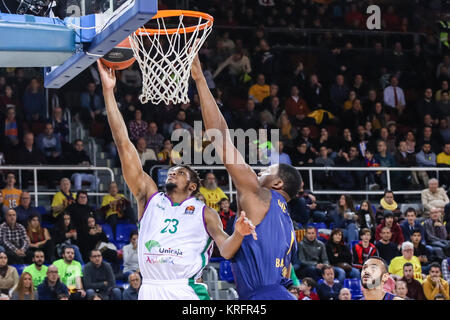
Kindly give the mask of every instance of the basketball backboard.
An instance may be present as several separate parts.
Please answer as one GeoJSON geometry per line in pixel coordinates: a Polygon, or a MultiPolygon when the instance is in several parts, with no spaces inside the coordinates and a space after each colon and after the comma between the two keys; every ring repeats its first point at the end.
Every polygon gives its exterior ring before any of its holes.
{"type": "MultiPolygon", "coordinates": [[[[6,13],[0,12],[0,67],[26,66],[45,67],[44,75],[46,88],[60,88],[112,49],[119,43],[150,20],[158,11],[158,0],[58,0],[49,5],[49,10],[44,9],[40,11],[40,16],[34,16],[35,12],[29,11],[24,14],[17,14],[17,10],[6,13]]],[[[30,4],[38,0],[26,0],[30,4]]]]}

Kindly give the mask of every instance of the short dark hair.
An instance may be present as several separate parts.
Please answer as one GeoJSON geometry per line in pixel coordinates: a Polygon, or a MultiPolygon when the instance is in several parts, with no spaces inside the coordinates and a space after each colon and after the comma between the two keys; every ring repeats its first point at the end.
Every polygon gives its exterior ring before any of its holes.
{"type": "Polygon", "coordinates": [[[334,271],[333,267],[332,266],[328,264],[324,264],[321,271],[322,271],[322,275],[324,275],[326,270],[331,269],[334,271]]]}
{"type": "Polygon", "coordinates": [[[132,230],[130,233],[129,239],[131,240],[131,239],[134,235],[138,235],[138,231],[136,230],[132,230]]]}
{"type": "Polygon", "coordinates": [[[311,230],[309,229],[314,229],[312,230],[316,231],[316,228],[314,226],[310,225],[306,227],[306,231],[311,230]]]}
{"type": "Polygon", "coordinates": [[[439,269],[442,273],[441,266],[438,262],[432,262],[429,266],[429,270],[431,270],[431,268],[439,268],[439,269]]]}
{"type": "Polygon", "coordinates": [[[407,262],[403,265],[403,269],[406,267],[412,267],[414,270],[413,264],[409,262],[407,262]]]}
{"type": "Polygon", "coordinates": [[[62,254],[65,254],[65,252],[67,249],[71,249],[74,250],[74,247],[71,245],[64,245],[62,249],[62,254]]]}
{"type": "Polygon", "coordinates": [[[312,278],[308,277],[304,277],[306,278],[303,278],[302,283],[306,283],[306,285],[311,286],[309,287],[314,288],[316,285],[316,281],[312,278]]]}
{"type": "Polygon", "coordinates": [[[409,212],[413,212],[417,217],[417,213],[416,210],[412,207],[408,207],[405,213],[405,215],[409,212]]]}
{"type": "Polygon", "coordinates": [[[283,181],[283,189],[288,195],[291,199],[295,198],[295,197],[300,189],[302,182],[302,178],[300,174],[297,169],[295,169],[292,165],[280,163],[278,170],[278,174],[279,178],[283,181]]]}
{"type": "Polygon", "coordinates": [[[37,252],[42,252],[44,255],[45,257],[45,254],[43,250],[42,249],[38,249],[34,251],[33,256],[34,257],[37,252]]]}
{"type": "MultiPolygon", "coordinates": [[[[192,195],[196,195],[198,193],[200,186],[200,179],[198,173],[188,165],[177,165],[173,168],[183,168],[189,171],[189,175],[190,177],[189,181],[196,184],[196,188],[197,189],[193,190],[192,195]]],[[[169,141],[171,140],[167,139],[165,140],[169,140],[169,141]]]]}
{"type": "Polygon", "coordinates": [[[76,198],[76,200],[78,200],[80,195],[83,194],[87,196],[85,197],[88,197],[88,193],[87,192],[83,190],[79,190],[77,193],[76,198]]]}
{"type": "Polygon", "coordinates": [[[392,190],[388,189],[387,188],[384,192],[384,196],[389,193],[394,194],[394,192],[392,190]]]}
{"type": "Polygon", "coordinates": [[[419,233],[421,236],[422,234],[420,229],[415,229],[412,231],[412,235],[416,233],[419,233]]]}
{"type": "Polygon", "coordinates": [[[360,236],[361,236],[368,233],[371,235],[372,235],[372,234],[371,230],[367,228],[364,228],[360,230],[360,236]]]}
{"type": "Polygon", "coordinates": [[[89,254],[90,258],[93,254],[93,253],[99,251],[97,252],[102,252],[98,249],[92,249],[90,252],[90,256],[89,254]]]}

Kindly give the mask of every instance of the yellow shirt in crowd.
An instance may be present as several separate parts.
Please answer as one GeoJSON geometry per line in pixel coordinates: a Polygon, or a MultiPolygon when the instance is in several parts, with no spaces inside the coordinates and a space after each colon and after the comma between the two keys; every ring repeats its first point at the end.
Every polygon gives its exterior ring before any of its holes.
{"type": "Polygon", "coordinates": [[[444,152],[442,152],[437,155],[436,162],[438,164],[442,164],[450,166],[450,155],[448,155],[444,152]]]}
{"type": "MultiPolygon", "coordinates": [[[[103,197],[101,207],[107,206],[108,205],[112,202],[116,200],[118,200],[126,197],[122,194],[118,194],[114,197],[109,194],[103,197]]],[[[115,206],[112,206],[112,207],[107,210],[109,211],[106,211],[105,216],[106,218],[114,214],[119,214],[119,212],[115,206]]]]}
{"type": "Polygon", "coordinates": [[[4,207],[12,208],[16,207],[20,205],[20,199],[22,192],[21,190],[15,188],[11,189],[6,189],[6,188],[2,190],[2,194],[4,198],[3,203],[4,207]]]}
{"type": "Polygon", "coordinates": [[[421,265],[420,260],[415,256],[413,256],[411,260],[407,260],[402,256],[398,256],[391,260],[391,262],[389,266],[389,273],[397,275],[401,277],[403,277],[403,265],[408,262],[412,264],[413,265],[414,275],[414,279],[418,280],[421,284],[423,283],[421,265]]]}
{"type": "Polygon", "coordinates": [[[219,211],[219,207],[218,202],[223,198],[228,198],[222,190],[218,187],[214,190],[210,190],[204,187],[201,187],[199,191],[205,197],[207,206],[217,211],[219,211]]]}
{"type": "MultiPolygon", "coordinates": [[[[60,191],[54,195],[51,206],[53,208],[62,205],[67,199],[65,195],[60,191]]],[[[53,216],[56,218],[63,210],[68,207],[69,203],[67,202],[64,209],[57,212],[53,211],[53,216]]],[[[71,194],[74,200],[75,198],[76,200],[76,193],[72,192],[71,194]]]]}
{"type": "Polygon", "coordinates": [[[249,88],[249,96],[252,97],[257,100],[258,103],[262,103],[263,100],[270,95],[270,86],[266,84],[264,85],[255,84],[249,88]]]}

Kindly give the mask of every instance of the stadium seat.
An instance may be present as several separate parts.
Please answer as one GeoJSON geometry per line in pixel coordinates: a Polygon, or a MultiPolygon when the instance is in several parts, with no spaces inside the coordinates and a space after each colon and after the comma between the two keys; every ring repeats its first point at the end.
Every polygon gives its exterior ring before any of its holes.
{"type": "Polygon", "coordinates": [[[36,208],[37,212],[38,211],[41,216],[49,214],[44,206],[39,206],[37,207],[36,208]]]}
{"type": "Polygon", "coordinates": [[[231,269],[231,262],[228,260],[224,260],[220,262],[219,273],[219,279],[222,280],[229,282],[234,282],[234,276],[231,269]]]}
{"type": "MultiPolygon", "coordinates": [[[[324,283],[324,279],[322,278],[317,281],[317,285],[319,285],[323,283],[324,283]]],[[[334,283],[339,283],[339,280],[335,279],[334,278],[334,283]]]]}
{"type": "Polygon", "coordinates": [[[317,229],[315,230],[322,229],[327,229],[327,227],[325,223],[321,222],[317,223],[311,223],[307,225],[309,226],[313,226],[317,229]]]}
{"type": "Polygon", "coordinates": [[[349,289],[351,293],[352,297],[352,300],[359,300],[362,296],[363,295],[362,292],[360,279],[354,278],[356,279],[345,279],[344,282],[344,287],[349,289]]]}
{"type": "Polygon", "coordinates": [[[112,229],[110,225],[105,223],[106,224],[101,224],[102,229],[106,235],[109,241],[111,242],[115,241],[114,240],[112,229]]]}
{"type": "Polygon", "coordinates": [[[50,230],[51,229],[54,227],[54,224],[50,222],[46,221],[42,221],[41,226],[44,228],[46,228],[50,230]]]}
{"type": "Polygon", "coordinates": [[[216,262],[221,262],[225,260],[223,257],[211,257],[209,262],[215,263],[216,262]]]}
{"type": "Polygon", "coordinates": [[[360,240],[353,240],[351,243],[351,248],[353,248],[356,244],[360,242],[360,240]]]}
{"type": "Polygon", "coordinates": [[[25,264],[19,264],[15,265],[11,265],[16,268],[19,276],[20,276],[27,265],[25,264]]]}
{"type": "Polygon", "coordinates": [[[137,230],[137,226],[134,224],[117,224],[116,233],[116,241],[119,243],[128,243],[130,234],[133,230],[137,230]]]}

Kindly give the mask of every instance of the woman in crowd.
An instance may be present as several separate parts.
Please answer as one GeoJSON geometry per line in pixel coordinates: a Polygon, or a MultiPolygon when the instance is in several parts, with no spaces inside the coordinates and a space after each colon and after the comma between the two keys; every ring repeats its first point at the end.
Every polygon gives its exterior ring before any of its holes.
{"type": "Polygon", "coordinates": [[[140,109],[136,109],[134,115],[134,120],[131,120],[128,125],[129,130],[130,134],[130,139],[134,144],[139,138],[144,136],[147,130],[148,124],[146,121],[142,120],[142,112],[140,109]]]}
{"type": "Polygon", "coordinates": [[[9,300],[9,292],[19,284],[19,278],[18,273],[16,268],[8,265],[8,258],[5,252],[0,251],[0,300],[9,300]]]}
{"type": "Polygon", "coordinates": [[[357,215],[356,215],[353,201],[350,195],[341,195],[338,202],[337,206],[337,210],[331,212],[330,215],[332,222],[334,222],[334,228],[338,228],[343,230],[344,237],[347,243],[351,243],[351,242],[359,239],[358,230],[357,232],[356,222],[358,219],[357,215]]]}
{"type": "Polygon", "coordinates": [[[375,214],[373,211],[372,205],[371,204],[368,200],[364,200],[361,204],[359,209],[356,213],[357,217],[358,217],[357,222],[357,227],[358,231],[364,228],[371,230],[373,235],[375,232],[376,225],[375,218],[375,214]]]}
{"type": "Polygon", "coordinates": [[[42,250],[45,255],[45,262],[48,264],[55,260],[54,253],[54,247],[53,242],[48,229],[41,226],[40,215],[35,212],[28,217],[27,234],[30,240],[29,247],[33,252],[38,249],[42,250]]]}
{"type": "Polygon", "coordinates": [[[33,285],[32,278],[31,274],[27,272],[23,272],[19,280],[17,287],[13,292],[12,295],[11,300],[38,300],[38,294],[33,285]]]}
{"type": "Polygon", "coordinates": [[[126,245],[122,248],[123,252],[123,277],[126,281],[131,273],[139,272],[138,255],[137,249],[138,237],[138,231],[134,230],[130,233],[130,243],[126,245]]]}
{"type": "Polygon", "coordinates": [[[83,265],[83,259],[78,246],[79,242],[79,236],[73,223],[69,212],[65,212],[60,215],[57,223],[53,229],[53,237],[58,257],[61,257],[62,248],[66,245],[70,245],[74,248],[75,254],[75,259],[83,265]]]}

